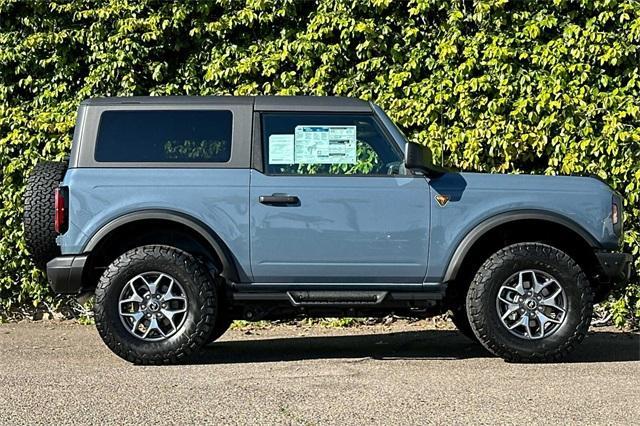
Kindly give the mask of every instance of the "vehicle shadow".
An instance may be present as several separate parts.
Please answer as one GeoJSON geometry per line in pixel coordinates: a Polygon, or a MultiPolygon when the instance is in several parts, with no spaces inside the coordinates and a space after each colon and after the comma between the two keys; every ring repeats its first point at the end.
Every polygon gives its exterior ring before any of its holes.
{"type": "MultiPolygon", "coordinates": [[[[483,348],[456,331],[442,330],[427,330],[423,331],[386,333],[359,335],[286,337],[280,338],[250,338],[235,340],[223,340],[210,344],[194,357],[190,358],[186,363],[193,364],[214,364],[293,361],[321,359],[352,359],[367,358],[380,360],[403,359],[434,360],[479,358],[494,357],[483,348]]],[[[564,362],[572,363],[640,361],[640,334],[596,331],[591,333],[585,340],[564,362]]]]}

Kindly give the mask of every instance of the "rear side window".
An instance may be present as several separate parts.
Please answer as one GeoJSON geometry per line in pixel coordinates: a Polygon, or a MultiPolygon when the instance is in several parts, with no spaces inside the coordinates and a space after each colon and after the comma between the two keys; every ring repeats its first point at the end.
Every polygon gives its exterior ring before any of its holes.
{"type": "Polygon", "coordinates": [[[161,111],[105,111],[101,116],[95,150],[95,161],[102,162],[228,162],[231,154],[232,112],[225,110],[163,110],[161,111]]]}

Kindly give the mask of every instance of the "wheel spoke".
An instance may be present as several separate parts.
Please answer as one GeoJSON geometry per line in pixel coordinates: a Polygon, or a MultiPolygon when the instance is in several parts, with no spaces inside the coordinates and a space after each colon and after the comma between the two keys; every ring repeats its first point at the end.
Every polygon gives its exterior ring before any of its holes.
{"type": "Polygon", "coordinates": [[[165,310],[167,309],[162,309],[161,312],[164,316],[168,320],[172,327],[172,333],[176,328],[176,326],[173,317],[180,312],[165,310]]]}
{"type": "Polygon", "coordinates": [[[149,282],[145,277],[141,276],[140,275],[141,278],[144,282],[149,291],[150,296],[151,295],[155,295],[157,290],[156,287],[156,285],[158,281],[157,279],[153,282],[149,282]]]}
{"type": "Polygon", "coordinates": [[[133,280],[130,280],[125,287],[125,289],[130,289],[132,294],[130,295],[128,299],[125,299],[120,301],[121,303],[128,302],[138,302],[138,303],[143,301],[143,299],[139,294],[137,290],[133,284],[133,280]]]}
{"type": "Polygon", "coordinates": [[[155,316],[150,319],[150,322],[143,336],[141,337],[146,338],[147,338],[150,332],[154,330],[157,330],[161,335],[161,336],[165,337],[165,334],[159,326],[159,325],[155,316]]]}
{"type": "Polygon", "coordinates": [[[522,296],[524,296],[526,292],[524,288],[524,276],[526,273],[530,273],[530,271],[520,271],[518,275],[518,284],[512,288],[522,296]]]}
{"type": "Polygon", "coordinates": [[[502,315],[502,319],[505,320],[511,315],[515,312],[517,312],[519,308],[519,305],[515,304],[508,303],[506,312],[502,315]]]}
{"type": "Polygon", "coordinates": [[[550,317],[539,311],[540,312],[536,312],[536,316],[537,320],[540,322],[540,326],[544,331],[544,326],[548,323],[560,324],[562,320],[558,320],[550,317]]]}
{"type": "Polygon", "coordinates": [[[542,306],[547,307],[553,309],[557,311],[561,314],[564,315],[566,312],[567,311],[563,308],[557,305],[555,302],[551,301],[551,302],[542,300],[541,304],[542,306]]]}
{"type": "Polygon", "coordinates": [[[183,296],[173,294],[174,281],[172,280],[168,287],[166,293],[162,296],[161,300],[162,302],[166,302],[174,300],[184,301],[187,299],[183,296]]]}
{"type": "Polygon", "coordinates": [[[528,322],[528,317],[524,315],[520,317],[520,319],[509,326],[508,327],[511,331],[519,326],[525,325],[525,322],[529,323],[528,322]]]}
{"type": "MultiPolygon", "coordinates": [[[[549,279],[544,282],[540,284],[536,277],[534,284],[534,291],[537,295],[539,293],[551,284],[557,282],[553,279],[549,279]]],[[[535,274],[533,274],[534,276],[535,278],[535,274]]]]}
{"type": "Polygon", "coordinates": [[[556,306],[555,299],[562,293],[562,289],[559,287],[556,291],[555,293],[554,293],[550,296],[542,299],[541,303],[548,306],[556,306]]]}
{"type": "Polygon", "coordinates": [[[499,290],[498,293],[498,299],[503,302],[509,304],[513,304],[514,302],[513,297],[511,301],[506,297],[505,296],[509,296],[509,292],[516,292],[516,290],[512,287],[503,285],[499,290]],[[508,293],[504,296],[503,297],[503,293],[504,293],[508,293]]]}
{"type": "Polygon", "coordinates": [[[118,310],[121,321],[130,333],[138,338],[148,341],[158,341],[168,337],[178,331],[186,319],[188,307],[186,294],[181,284],[172,277],[164,273],[149,271],[137,275],[126,284],[122,290],[118,302],[118,310]]]}
{"type": "Polygon", "coordinates": [[[142,312],[128,313],[122,313],[121,311],[121,315],[133,318],[133,323],[130,323],[130,328],[133,333],[136,334],[137,329],[141,321],[144,317],[144,315],[142,312]]]}

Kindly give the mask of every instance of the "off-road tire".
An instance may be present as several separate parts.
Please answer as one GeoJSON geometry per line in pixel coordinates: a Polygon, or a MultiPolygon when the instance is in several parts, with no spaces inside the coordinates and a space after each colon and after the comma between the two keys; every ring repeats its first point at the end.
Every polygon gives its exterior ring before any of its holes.
{"type": "Polygon", "coordinates": [[[593,293],[586,275],[575,261],[563,251],[549,245],[538,243],[518,243],[504,248],[495,253],[482,265],[471,283],[466,299],[467,311],[472,330],[482,345],[492,353],[511,362],[547,362],[558,361],[570,353],[586,336],[590,324],[593,308],[593,293]],[[538,340],[528,340],[512,335],[500,321],[496,307],[496,299],[499,288],[513,274],[525,269],[536,269],[554,276],[561,284],[566,294],[567,300],[566,318],[560,328],[550,335],[538,340]]]}
{"type": "Polygon", "coordinates": [[[136,364],[174,364],[182,361],[208,343],[214,326],[217,307],[217,298],[214,284],[204,264],[188,253],[173,247],[158,245],[151,245],[135,248],[125,253],[111,263],[100,279],[95,292],[95,320],[97,329],[105,344],[116,354],[122,358],[136,364]],[[119,295],[129,280],[139,274],[148,271],[154,271],[166,273],[178,280],[184,288],[188,300],[187,315],[183,324],[176,333],[161,341],[144,341],[132,335],[123,325],[118,312],[119,295]]]}
{"type": "Polygon", "coordinates": [[[50,260],[60,255],[60,248],[56,243],[56,233],[54,227],[54,190],[62,180],[67,169],[67,162],[57,162],[45,161],[37,164],[29,176],[24,196],[24,214],[23,218],[24,232],[27,248],[35,265],[43,271],[50,260]]]}

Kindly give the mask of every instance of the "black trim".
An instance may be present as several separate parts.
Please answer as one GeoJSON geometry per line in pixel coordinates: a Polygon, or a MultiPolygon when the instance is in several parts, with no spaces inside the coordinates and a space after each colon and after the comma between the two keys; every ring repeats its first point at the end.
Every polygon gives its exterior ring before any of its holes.
{"type": "Polygon", "coordinates": [[[77,256],[61,256],[53,259],[47,263],[47,277],[51,287],[55,293],[62,294],[76,294],[80,292],[82,288],[82,282],[83,272],[87,259],[88,255],[79,255],[77,256]]]}
{"type": "Polygon", "coordinates": [[[488,232],[498,226],[511,222],[522,220],[541,220],[555,223],[564,226],[578,235],[582,238],[592,247],[597,248],[601,248],[601,244],[590,234],[574,221],[554,213],[534,210],[516,210],[518,211],[507,212],[496,215],[482,222],[473,228],[464,238],[460,243],[449,261],[443,281],[447,282],[455,279],[463,263],[466,256],[475,242],[488,232]]]}
{"type": "Polygon", "coordinates": [[[253,169],[263,173],[264,171],[262,147],[262,133],[261,114],[258,112],[253,112],[253,119],[251,151],[251,165],[253,169]]]}
{"type": "Polygon", "coordinates": [[[290,112],[325,112],[329,111],[336,112],[352,112],[356,113],[367,112],[371,112],[371,107],[368,102],[355,98],[332,96],[256,96],[254,102],[254,109],[257,111],[290,112]]]}
{"type": "Polygon", "coordinates": [[[315,290],[301,289],[285,291],[245,292],[236,292],[232,293],[232,300],[240,302],[285,302],[294,306],[310,305],[314,304],[329,305],[337,306],[342,305],[351,306],[364,304],[360,298],[363,295],[377,294],[383,296],[377,298],[374,303],[368,303],[382,306],[383,302],[390,303],[396,302],[403,303],[425,301],[441,301],[444,297],[444,287],[437,291],[391,292],[379,290],[342,290],[315,290]],[[311,297],[306,304],[296,300],[296,296],[303,293],[316,297],[311,297]]]}
{"type": "Polygon", "coordinates": [[[165,220],[174,222],[188,227],[205,239],[214,250],[216,254],[222,263],[223,267],[222,276],[229,280],[234,282],[241,281],[239,275],[234,256],[223,241],[204,223],[196,219],[181,213],[171,211],[159,210],[144,210],[131,213],[121,216],[105,225],[97,231],[83,248],[82,252],[90,252],[108,235],[113,231],[124,225],[143,220],[165,220]]]}
{"type": "Polygon", "coordinates": [[[619,283],[625,283],[630,278],[631,272],[631,265],[633,261],[633,255],[626,253],[595,252],[595,254],[600,264],[601,269],[606,277],[611,281],[619,283]]]}
{"type": "Polygon", "coordinates": [[[271,282],[267,283],[261,282],[256,282],[252,283],[233,283],[232,288],[234,292],[243,293],[251,293],[255,292],[264,293],[294,291],[303,289],[314,290],[327,290],[354,291],[367,289],[368,290],[383,290],[399,292],[412,292],[417,293],[421,292],[430,293],[435,293],[443,291],[447,285],[440,283],[386,283],[382,282],[368,283],[312,282],[295,282],[281,283],[271,282]]]}

